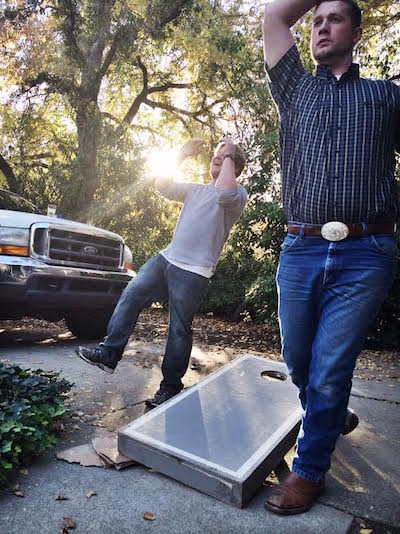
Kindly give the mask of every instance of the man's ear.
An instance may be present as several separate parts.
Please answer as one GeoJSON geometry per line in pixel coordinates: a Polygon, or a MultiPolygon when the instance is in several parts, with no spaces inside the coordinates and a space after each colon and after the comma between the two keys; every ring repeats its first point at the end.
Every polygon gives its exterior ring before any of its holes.
{"type": "Polygon", "coordinates": [[[353,46],[355,47],[361,39],[363,31],[361,27],[359,27],[354,30],[353,41],[353,46]]]}

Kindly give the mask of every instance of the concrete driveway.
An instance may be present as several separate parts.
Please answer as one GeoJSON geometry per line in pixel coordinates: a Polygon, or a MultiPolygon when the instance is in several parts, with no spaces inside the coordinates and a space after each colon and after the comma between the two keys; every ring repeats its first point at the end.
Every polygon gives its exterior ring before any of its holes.
{"type": "MultiPolygon", "coordinates": [[[[36,532],[53,534],[62,531],[63,516],[76,520],[76,532],[96,534],[145,532],[172,533],[330,533],[360,532],[363,528],[372,526],[374,533],[400,533],[400,465],[399,454],[400,432],[400,363],[393,367],[393,376],[383,378],[373,370],[363,379],[354,379],[351,404],[360,417],[360,425],[352,434],[339,440],[327,482],[327,490],[309,513],[286,518],[273,515],[264,509],[265,487],[261,489],[246,508],[239,510],[141,466],[131,467],[121,471],[75,465],[56,460],[54,450],[38,458],[30,468],[28,475],[18,475],[17,480],[24,494],[23,498],[9,494],[0,498],[0,533],[36,532]],[[147,521],[142,517],[146,511],[154,514],[155,520],[147,521]],[[85,496],[90,489],[98,494],[89,499],[85,496]],[[60,494],[69,498],[63,502],[54,499],[60,494]]],[[[28,367],[61,371],[61,376],[75,384],[70,396],[71,408],[76,415],[67,423],[57,450],[90,442],[93,437],[116,431],[123,425],[144,413],[144,400],[157,389],[160,379],[160,364],[164,344],[132,341],[129,345],[124,358],[113,376],[86,364],[74,355],[74,350],[78,343],[68,332],[46,331],[27,335],[16,333],[0,335],[0,360],[28,367]]],[[[190,369],[185,380],[190,385],[239,354],[228,348],[224,350],[195,346],[190,369]]]]}

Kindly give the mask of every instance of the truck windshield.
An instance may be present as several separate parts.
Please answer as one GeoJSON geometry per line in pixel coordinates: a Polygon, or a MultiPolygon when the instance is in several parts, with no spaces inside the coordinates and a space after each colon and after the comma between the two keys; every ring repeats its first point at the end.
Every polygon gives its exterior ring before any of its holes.
{"type": "Polygon", "coordinates": [[[41,214],[37,207],[20,196],[11,192],[0,189],[0,209],[32,213],[41,214]]]}

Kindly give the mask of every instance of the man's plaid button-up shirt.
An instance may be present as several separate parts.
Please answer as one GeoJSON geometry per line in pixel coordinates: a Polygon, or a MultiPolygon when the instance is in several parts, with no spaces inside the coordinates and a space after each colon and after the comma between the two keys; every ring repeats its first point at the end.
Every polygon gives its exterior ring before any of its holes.
{"type": "Polygon", "coordinates": [[[338,81],[328,67],[319,65],[315,76],[305,71],[295,44],[273,69],[267,70],[272,95],[278,107],[280,118],[281,170],[284,208],[287,220],[315,224],[322,224],[334,220],[349,223],[361,222],[398,221],[400,213],[400,198],[395,177],[395,150],[400,150],[400,88],[392,82],[360,78],[358,65],[352,64],[347,72],[338,81]]]}

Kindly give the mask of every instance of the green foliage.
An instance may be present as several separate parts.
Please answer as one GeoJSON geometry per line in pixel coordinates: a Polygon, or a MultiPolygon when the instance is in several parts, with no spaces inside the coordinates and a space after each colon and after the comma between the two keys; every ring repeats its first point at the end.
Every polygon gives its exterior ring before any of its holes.
{"type": "Polygon", "coordinates": [[[11,366],[0,364],[0,490],[5,488],[11,476],[16,469],[26,464],[35,455],[53,446],[58,442],[54,430],[54,423],[62,419],[66,411],[64,403],[64,396],[72,386],[64,379],[58,379],[58,373],[46,372],[39,370],[25,370],[15,365],[11,366]]]}
{"type": "Polygon", "coordinates": [[[205,313],[212,312],[217,315],[224,315],[232,316],[245,297],[245,287],[242,274],[239,270],[237,265],[232,260],[232,251],[231,254],[224,254],[217,267],[216,272],[210,280],[210,284],[207,296],[201,307],[201,312],[205,313]]]}

